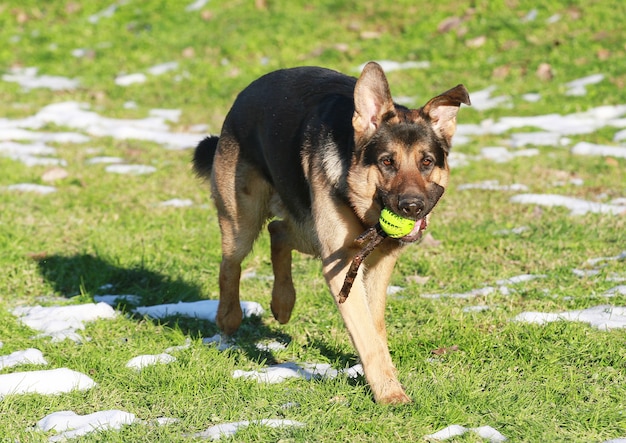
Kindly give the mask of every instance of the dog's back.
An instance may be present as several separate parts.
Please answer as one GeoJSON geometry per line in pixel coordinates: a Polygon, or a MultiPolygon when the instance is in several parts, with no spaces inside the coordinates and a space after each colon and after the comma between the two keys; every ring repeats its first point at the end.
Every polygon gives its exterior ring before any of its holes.
{"type": "MultiPolygon", "coordinates": [[[[209,137],[200,143],[194,155],[194,169],[200,175],[208,178],[211,172],[212,160],[217,149],[231,149],[236,146],[238,158],[258,170],[261,174],[277,191],[286,207],[295,218],[306,218],[310,216],[310,196],[309,187],[302,168],[303,149],[319,149],[324,146],[351,150],[353,135],[351,121],[354,110],[353,96],[356,79],[329,69],[314,67],[299,67],[272,72],[254,81],[239,94],[225,120],[220,137],[223,139],[219,148],[217,138],[209,137]]],[[[348,167],[349,155],[346,151],[344,167],[348,167]]]]}

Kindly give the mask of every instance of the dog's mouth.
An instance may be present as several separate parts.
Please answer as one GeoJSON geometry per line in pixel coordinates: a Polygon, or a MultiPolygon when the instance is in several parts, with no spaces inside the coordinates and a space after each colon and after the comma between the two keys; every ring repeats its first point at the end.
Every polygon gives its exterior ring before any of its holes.
{"type": "Polygon", "coordinates": [[[412,243],[417,241],[421,239],[424,231],[427,227],[428,223],[428,215],[426,217],[416,220],[414,227],[410,233],[398,239],[400,241],[404,243],[412,243]]]}
{"type": "MultiPolygon", "coordinates": [[[[427,228],[432,210],[437,203],[441,195],[437,195],[434,199],[425,198],[425,205],[415,218],[410,216],[406,217],[416,220],[414,226],[408,234],[402,237],[395,237],[396,240],[406,244],[413,243],[421,240],[424,232],[427,228]]],[[[402,212],[398,207],[398,203],[399,197],[392,198],[381,190],[378,190],[379,202],[381,208],[387,208],[392,212],[396,214],[401,214],[402,212]]]]}

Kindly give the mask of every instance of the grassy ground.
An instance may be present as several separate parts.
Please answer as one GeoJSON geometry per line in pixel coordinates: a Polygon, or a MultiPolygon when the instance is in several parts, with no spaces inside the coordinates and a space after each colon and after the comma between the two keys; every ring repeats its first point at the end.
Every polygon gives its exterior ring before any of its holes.
{"type": "MultiPolygon", "coordinates": [[[[510,322],[521,311],[560,312],[608,303],[600,294],[617,284],[605,278],[615,272],[624,275],[624,261],[609,261],[598,276],[579,278],[571,270],[584,267],[587,258],[617,255],[626,249],[626,225],[624,216],[596,215],[573,217],[564,209],[509,204],[509,193],[456,191],[459,184],[490,179],[527,184],[533,192],[559,193],[588,199],[626,197],[625,159],[572,156],[567,149],[541,148],[541,155],[498,164],[483,160],[453,171],[451,185],[428,230],[441,245],[407,248],[392,281],[406,289],[389,299],[388,318],[391,351],[413,405],[396,408],[374,405],[364,380],[295,381],[277,385],[259,385],[230,377],[234,369],[255,369],[266,363],[289,361],[331,362],[336,368],[355,364],[355,355],[325,287],[317,260],[294,255],[298,301],[290,324],[280,327],[270,316],[245,322],[237,337],[242,349],[220,353],[199,340],[218,331],[212,324],[178,318],[162,323],[128,316],[89,325],[85,333],[92,340],[81,345],[36,338],[9,313],[15,305],[56,304],[59,296],[71,303],[90,301],[104,283],[114,284],[116,293],[141,295],[146,304],[217,297],[219,233],[208,190],[190,173],[190,151],[169,151],[153,143],[104,137],[83,145],[55,144],[70,176],[54,184],[59,192],[46,196],[0,191],[0,336],[3,354],[33,346],[41,349],[52,367],[68,367],[88,374],[99,384],[94,390],[57,396],[9,396],[0,401],[0,435],[15,441],[39,441],[43,437],[26,429],[49,413],[68,409],[83,415],[103,409],[124,409],[146,420],[164,416],[181,418],[180,423],[164,427],[136,426],[88,437],[80,441],[189,441],[188,435],[226,421],[285,418],[306,422],[306,427],[280,430],[253,426],[237,434],[237,441],[415,441],[454,422],[469,427],[491,425],[513,441],[601,441],[626,436],[625,332],[601,332],[585,325],[562,322],[539,326],[510,322]],[[421,298],[419,294],[465,292],[524,272],[547,276],[521,286],[511,296],[493,295],[470,300],[421,298]],[[86,164],[91,151],[157,167],[151,176],[120,176],[86,164]],[[134,373],[123,367],[130,358],[181,344],[190,336],[193,346],[176,354],[177,362],[134,373]],[[253,348],[256,340],[288,340],[288,349],[267,354],[253,348]],[[555,178],[574,173],[585,181],[583,186],[553,187],[555,178]],[[183,209],[158,207],[159,201],[188,197],[195,205],[183,209]],[[531,227],[521,235],[494,236],[493,231],[521,226],[531,227]],[[463,307],[488,303],[489,311],[468,314],[463,307]],[[459,350],[434,357],[432,351],[454,346],[459,350]],[[417,275],[430,278],[423,285],[410,278],[417,275]]],[[[174,130],[186,131],[191,125],[206,123],[215,134],[236,93],[261,73],[286,66],[321,65],[357,75],[355,67],[370,59],[430,61],[431,68],[389,73],[393,95],[415,97],[415,105],[461,82],[472,92],[495,84],[497,94],[512,95],[513,108],[484,111],[462,108],[458,121],[470,124],[507,115],[567,114],[602,105],[626,103],[625,7],[622,2],[578,1],[437,2],[336,0],[275,2],[211,1],[199,11],[186,12],[187,1],[119,2],[115,13],[92,24],[88,18],[111,5],[108,1],[76,2],[9,1],[0,5],[0,71],[35,65],[41,74],[80,78],[81,88],[69,91],[23,90],[18,84],[0,81],[0,115],[13,120],[35,114],[43,105],[70,100],[85,102],[104,116],[143,119],[151,108],[182,109],[182,115],[174,130]],[[179,69],[126,88],[114,84],[116,74],[144,72],[152,65],[177,60],[179,69]],[[581,97],[564,95],[566,82],[598,72],[607,77],[581,97]],[[462,24],[447,33],[436,27],[450,16],[464,17],[462,24]],[[542,63],[550,64],[553,79],[542,79],[536,72],[542,63]],[[529,103],[519,97],[528,91],[542,94],[540,102],[529,103]],[[87,49],[87,57],[71,56],[76,48],[87,49]],[[122,105],[132,99],[139,106],[130,110],[122,105]],[[560,19],[549,25],[545,22],[558,13],[560,19]],[[523,20],[535,9],[535,20],[523,20]]],[[[0,156],[0,187],[21,182],[39,182],[47,167],[28,167],[0,156]]],[[[262,276],[271,274],[267,236],[263,236],[245,266],[262,276]]],[[[268,305],[271,282],[251,278],[242,282],[243,298],[268,305]]],[[[458,150],[469,154],[504,142],[508,135],[478,137],[458,150]]],[[[614,130],[609,128],[571,140],[611,144],[614,130]]],[[[623,307],[626,297],[618,295],[609,302],[623,307]]],[[[470,433],[456,441],[480,441],[470,433]]]]}

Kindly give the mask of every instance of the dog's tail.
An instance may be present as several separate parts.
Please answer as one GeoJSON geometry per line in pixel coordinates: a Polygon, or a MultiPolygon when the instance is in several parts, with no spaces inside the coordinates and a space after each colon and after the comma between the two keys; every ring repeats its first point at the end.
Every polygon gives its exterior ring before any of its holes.
{"type": "Polygon", "coordinates": [[[213,161],[216,151],[219,138],[218,136],[208,136],[199,143],[194,152],[193,161],[193,168],[195,172],[199,177],[208,178],[210,177],[212,168],[213,161]]]}

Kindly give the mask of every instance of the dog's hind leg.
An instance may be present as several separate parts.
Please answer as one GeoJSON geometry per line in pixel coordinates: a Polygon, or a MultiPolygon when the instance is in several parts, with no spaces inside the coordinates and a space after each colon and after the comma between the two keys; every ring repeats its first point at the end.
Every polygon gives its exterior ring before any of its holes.
{"type": "Polygon", "coordinates": [[[271,257],[274,275],[275,278],[272,293],[271,310],[276,320],[283,324],[289,321],[295,302],[295,290],[293,282],[291,269],[292,265],[292,251],[293,247],[288,222],[281,220],[274,220],[268,226],[268,230],[270,234],[271,244],[271,257]]]}
{"type": "Polygon", "coordinates": [[[272,293],[271,309],[276,320],[283,324],[289,321],[295,303],[296,293],[292,278],[292,251],[295,250],[310,255],[318,255],[317,242],[313,234],[314,228],[310,221],[297,222],[285,213],[277,204],[277,200],[273,199],[271,206],[273,213],[284,218],[280,220],[274,220],[268,226],[271,242],[271,256],[274,275],[274,283],[272,293]]]}
{"type": "Polygon", "coordinates": [[[221,137],[214,161],[211,179],[213,196],[217,209],[220,228],[222,236],[222,259],[219,276],[220,299],[217,316],[217,323],[221,330],[227,334],[233,334],[239,327],[242,321],[242,311],[240,303],[239,288],[242,262],[249,253],[258,235],[269,215],[269,199],[272,192],[271,186],[254,166],[240,159],[238,144],[227,137],[221,137]]]}

